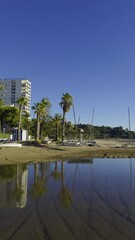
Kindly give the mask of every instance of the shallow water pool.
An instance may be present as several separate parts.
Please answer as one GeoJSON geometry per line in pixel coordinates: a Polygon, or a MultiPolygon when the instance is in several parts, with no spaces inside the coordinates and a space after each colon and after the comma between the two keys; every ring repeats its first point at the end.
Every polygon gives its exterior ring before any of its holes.
{"type": "Polygon", "coordinates": [[[0,240],[41,240],[45,239],[50,240],[99,240],[103,239],[112,240],[112,239],[119,240],[135,239],[135,159],[93,159],[89,158],[76,161],[46,163],[28,164],[30,165],[23,164],[0,166],[0,240]]]}

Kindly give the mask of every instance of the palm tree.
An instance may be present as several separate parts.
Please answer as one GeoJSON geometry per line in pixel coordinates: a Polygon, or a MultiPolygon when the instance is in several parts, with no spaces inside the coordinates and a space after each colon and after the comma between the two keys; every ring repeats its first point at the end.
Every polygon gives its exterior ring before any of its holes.
{"type": "MultiPolygon", "coordinates": [[[[28,131],[28,136],[29,138],[30,133],[31,122],[30,118],[30,114],[29,113],[25,111],[25,113],[22,120],[22,127],[28,131]]],[[[27,138],[27,139],[28,139],[28,138],[27,138]]]]}
{"type": "Polygon", "coordinates": [[[43,98],[41,101],[41,102],[34,103],[34,106],[32,106],[32,110],[34,110],[34,112],[37,116],[37,122],[36,137],[36,141],[39,141],[40,127],[40,125],[42,118],[46,116],[49,110],[50,104],[49,100],[47,98],[43,98]]]}
{"type": "Polygon", "coordinates": [[[18,128],[18,141],[20,141],[20,134],[21,126],[22,114],[22,110],[23,106],[26,106],[27,105],[27,101],[25,97],[21,96],[16,102],[19,106],[19,113],[18,128]]]}
{"type": "Polygon", "coordinates": [[[61,102],[59,104],[63,111],[63,115],[62,126],[62,143],[63,143],[65,136],[65,119],[66,111],[67,113],[70,109],[70,108],[73,104],[73,98],[69,93],[65,93],[65,95],[64,93],[61,99],[61,102]]]}
{"type": "Polygon", "coordinates": [[[32,106],[32,110],[34,110],[34,113],[37,114],[37,121],[36,136],[36,141],[40,140],[39,139],[40,125],[40,115],[42,114],[43,110],[43,105],[42,107],[41,103],[37,102],[39,103],[34,103],[34,106],[32,106]]]}
{"type": "Polygon", "coordinates": [[[62,117],[61,114],[58,114],[56,113],[53,118],[53,122],[55,125],[55,141],[58,141],[58,128],[62,121],[62,117]]]}

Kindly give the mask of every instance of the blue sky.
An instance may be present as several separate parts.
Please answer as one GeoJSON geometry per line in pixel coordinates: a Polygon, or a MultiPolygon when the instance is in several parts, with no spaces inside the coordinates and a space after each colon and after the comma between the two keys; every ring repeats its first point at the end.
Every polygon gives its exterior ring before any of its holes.
{"type": "MultiPolygon", "coordinates": [[[[90,123],[92,116],[92,109],[95,108],[94,125],[117,126],[122,126],[128,129],[128,107],[130,107],[131,123],[131,130],[135,130],[135,30],[135,0],[11,0],[0,0],[0,78],[25,77],[29,78],[32,83],[32,105],[47,96],[52,103],[51,114],[62,113],[59,104],[63,93],[68,92],[74,97],[75,110],[77,120],[80,116],[80,123],[90,123]]],[[[72,110],[67,114],[67,120],[73,120],[73,113],[72,110]]]]}

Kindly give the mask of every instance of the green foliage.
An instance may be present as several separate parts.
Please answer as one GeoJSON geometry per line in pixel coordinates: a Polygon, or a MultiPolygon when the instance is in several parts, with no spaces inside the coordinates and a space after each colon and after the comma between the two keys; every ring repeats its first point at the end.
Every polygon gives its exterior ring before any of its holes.
{"type": "Polygon", "coordinates": [[[25,115],[22,116],[22,124],[21,122],[22,129],[24,129],[28,131],[28,137],[30,135],[31,123],[30,117],[29,113],[25,112],[25,115]]]}
{"type": "Polygon", "coordinates": [[[0,131],[0,138],[10,138],[10,133],[1,133],[0,131]]]}
{"type": "MultiPolygon", "coordinates": [[[[135,132],[133,131],[128,131],[128,129],[123,129],[123,127],[121,126],[112,128],[107,126],[93,126],[93,132],[94,138],[100,138],[104,139],[111,138],[135,138],[135,132]]],[[[88,139],[89,133],[89,129],[90,125],[88,124],[79,124],[78,127],[80,129],[82,128],[84,131],[84,139],[88,139]]]]}
{"type": "Polygon", "coordinates": [[[59,104],[63,111],[63,115],[62,128],[62,142],[64,141],[65,135],[65,115],[70,109],[70,108],[73,104],[73,97],[68,93],[64,93],[66,94],[63,94],[61,98],[61,102],[59,104]]]}
{"type": "Polygon", "coordinates": [[[3,106],[3,102],[0,98],[0,107],[3,106]]]}
{"type": "Polygon", "coordinates": [[[40,124],[40,136],[43,140],[45,137],[52,138],[54,137],[54,128],[52,124],[52,117],[50,116],[44,116],[46,117],[42,118],[42,120],[40,124]]]}
{"type": "Polygon", "coordinates": [[[62,123],[62,116],[63,115],[59,114],[56,113],[53,118],[52,121],[53,126],[54,124],[55,132],[55,138],[54,136],[55,141],[58,141],[59,138],[59,141],[61,136],[60,135],[62,123]]]}
{"type": "Polygon", "coordinates": [[[39,118],[40,122],[42,119],[42,117],[46,116],[49,111],[51,105],[49,100],[47,99],[49,98],[43,98],[40,102],[34,103],[34,106],[32,106],[32,110],[34,110],[34,114],[35,114],[40,117],[39,118]]]}
{"type": "Polygon", "coordinates": [[[32,118],[30,124],[30,135],[34,137],[36,136],[37,120],[36,118],[32,118]]]}
{"type": "Polygon", "coordinates": [[[2,128],[6,125],[10,127],[11,128],[16,127],[18,123],[19,112],[17,107],[6,106],[2,105],[4,106],[0,107],[0,116],[1,128],[4,129],[2,128]]]}
{"type": "Polygon", "coordinates": [[[34,112],[37,116],[36,125],[37,123],[36,130],[36,141],[39,141],[40,135],[43,135],[41,134],[42,128],[40,132],[41,122],[44,121],[45,117],[48,115],[51,105],[49,100],[47,99],[49,98],[44,98],[40,101],[42,102],[34,103],[34,106],[31,108],[35,111],[34,112]]]}
{"type": "Polygon", "coordinates": [[[19,106],[20,107],[28,105],[27,104],[27,99],[25,97],[21,96],[16,102],[19,106]]]}
{"type": "Polygon", "coordinates": [[[22,116],[22,110],[23,106],[26,106],[27,105],[27,101],[25,97],[21,96],[16,102],[19,106],[19,112],[18,127],[18,141],[20,141],[20,132],[21,128],[22,116]]]}
{"type": "MultiPolygon", "coordinates": [[[[80,135],[80,129],[84,129],[83,139],[87,140],[91,138],[105,138],[105,139],[110,138],[135,138],[135,131],[129,131],[121,126],[115,127],[114,128],[107,126],[93,126],[89,124],[79,124],[75,125],[70,122],[66,122],[66,114],[70,109],[73,104],[73,97],[68,93],[64,93],[61,98],[61,102],[59,104],[63,111],[63,115],[56,113],[53,118],[50,115],[50,111],[51,103],[47,97],[43,98],[40,102],[34,103],[33,109],[35,114],[36,114],[36,118],[30,119],[29,113],[22,114],[23,106],[27,106],[27,100],[22,95],[17,101],[19,108],[15,107],[7,106],[3,105],[3,102],[0,98],[0,127],[2,131],[5,128],[9,130],[8,133],[13,127],[18,127],[18,132],[20,133],[21,128],[28,130],[28,133],[36,138],[36,141],[38,141],[45,138],[45,137],[52,138],[56,141],[64,141],[66,135],[66,139],[79,139],[80,135]]],[[[0,85],[0,91],[3,91],[3,87],[4,86],[0,85]]],[[[20,137],[18,133],[18,141],[20,137]]],[[[4,132],[4,137],[7,137],[4,132]]],[[[3,133],[0,137],[3,138],[3,133]]]]}
{"type": "Polygon", "coordinates": [[[69,111],[71,106],[73,105],[73,97],[68,93],[67,93],[63,94],[63,96],[61,98],[61,102],[59,103],[60,107],[63,109],[63,113],[64,111],[65,113],[69,111]]]}
{"type": "Polygon", "coordinates": [[[65,125],[65,133],[66,137],[68,140],[72,139],[72,140],[76,138],[78,136],[79,139],[78,133],[78,130],[74,124],[73,125],[71,121],[69,121],[67,122],[66,120],[65,125]]]}

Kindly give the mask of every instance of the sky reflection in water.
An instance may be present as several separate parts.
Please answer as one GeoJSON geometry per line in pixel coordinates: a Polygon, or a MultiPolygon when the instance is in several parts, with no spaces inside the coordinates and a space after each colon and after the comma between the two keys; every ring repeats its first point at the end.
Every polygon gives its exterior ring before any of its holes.
{"type": "Polygon", "coordinates": [[[0,239],[5,240],[15,240],[30,239],[34,240],[50,239],[54,240],[69,239],[81,240],[90,239],[94,240],[105,239],[126,239],[135,239],[135,159],[85,159],[77,161],[50,163],[40,163],[28,165],[24,165],[0,166],[0,239]]]}

